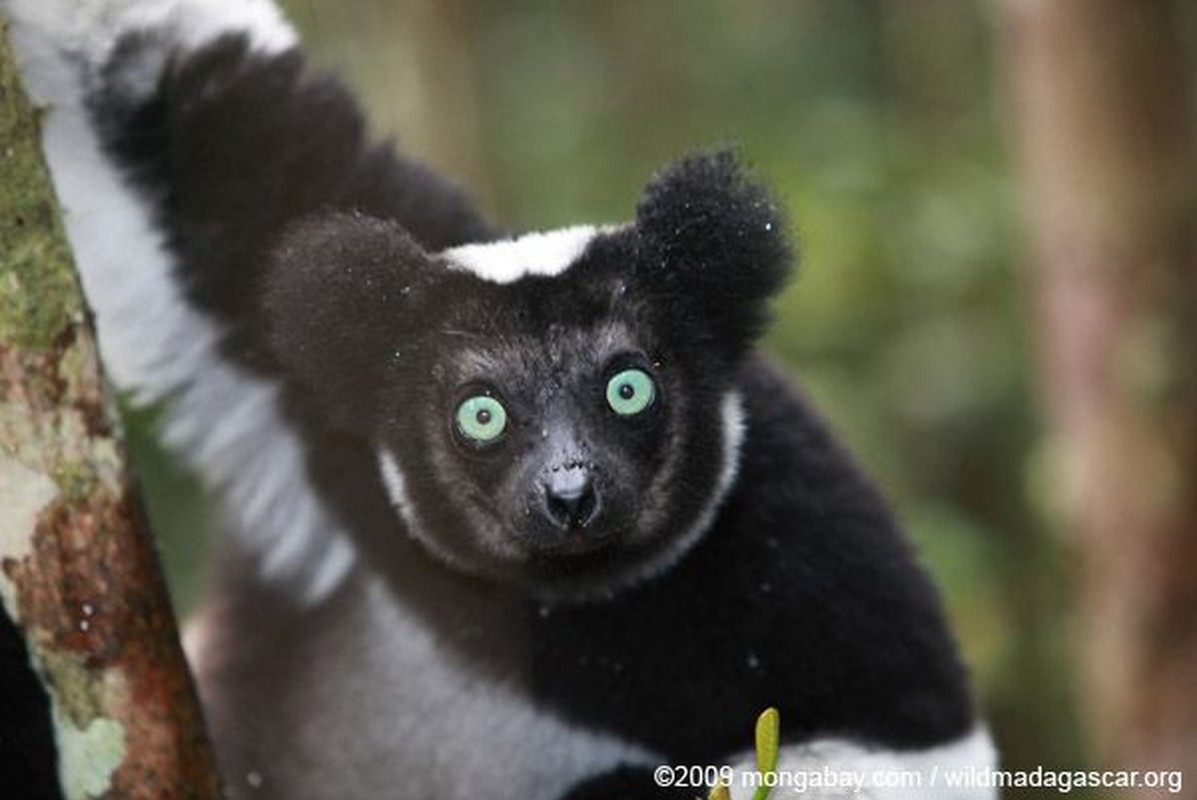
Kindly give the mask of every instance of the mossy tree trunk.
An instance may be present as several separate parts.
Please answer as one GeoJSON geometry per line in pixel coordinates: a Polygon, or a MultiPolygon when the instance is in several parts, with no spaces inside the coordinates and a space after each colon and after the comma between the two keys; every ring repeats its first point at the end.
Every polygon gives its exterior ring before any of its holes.
{"type": "MultiPolygon", "coordinates": [[[[95,342],[40,151],[38,115],[23,95],[0,17],[0,596],[7,617],[0,626],[3,681],[11,693],[26,665],[14,664],[13,627],[22,635],[30,664],[48,699],[62,792],[68,798],[218,798],[220,789],[195,694],[179,645],[176,625],[139,502],[127,470],[114,413],[98,364],[95,342]]],[[[11,717],[0,720],[0,761],[19,757],[2,749],[23,737],[11,717]]],[[[52,787],[0,785],[0,797],[49,796],[52,787]]],[[[15,774],[10,762],[0,773],[15,774]]]]}
{"type": "Polygon", "coordinates": [[[1002,40],[1021,158],[1031,245],[1037,266],[1042,381],[1066,524],[1075,537],[1084,588],[1080,600],[1082,661],[1087,671],[1085,707],[1101,761],[1120,768],[1179,769],[1197,777],[1197,168],[1194,151],[1197,135],[1192,115],[1193,73],[1186,62],[1183,3],[1166,0],[1007,0],[1002,6],[1002,40]]]}

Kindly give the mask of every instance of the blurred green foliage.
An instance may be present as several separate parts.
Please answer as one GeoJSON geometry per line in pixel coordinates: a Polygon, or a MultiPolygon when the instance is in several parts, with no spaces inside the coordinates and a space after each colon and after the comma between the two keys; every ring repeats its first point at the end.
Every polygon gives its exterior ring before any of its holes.
{"type": "MultiPolygon", "coordinates": [[[[688,149],[734,143],[790,209],[802,254],[800,276],[777,302],[777,322],[765,345],[814,399],[890,496],[942,587],[1007,766],[1062,768],[1081,764],[1083,748],[1074,721],[1067,567],[1031,505],[1037,432],[1032,387],[1032,325],[1027,276],[1020,268],[1020,239],[989,27],[984,4],[943,0],[916,3],[674,0],[650,3],[343,2],[337,4],[296,1],[287,4],[319,64],[336,70],[363,95],[381,134],[399,136],[408,151],[465,180],[502,223],[529,228],[626,219],[651,172],[688,149]]],[[[181,606],[195,598],[199,502],[135,424],[140,462],[181,606]]]]}

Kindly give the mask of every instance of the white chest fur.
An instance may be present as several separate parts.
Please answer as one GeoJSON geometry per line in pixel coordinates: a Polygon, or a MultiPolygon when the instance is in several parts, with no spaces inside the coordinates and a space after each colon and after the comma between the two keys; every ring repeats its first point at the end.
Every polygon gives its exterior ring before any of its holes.
{"type": "Polygon", "coordinates": [[[518,660],[509,668],[482,670],[465,657],[428,622],[398,603],[381,581],[367,577],[343,619],[311,640],[297,641],[294,653],[276,654],[296,670],[282,685],[269,685],[267,702],[276,708],[303,704],[303,714],[262,715],[246,705],[224,711],[228,715],[216,725],[246,734],[223,737],[229,750],[221,754],[234,797],[329,798],[435,797],[444,800],[490,797],[555,800],[578,781],[625,764],[658,764],[662,759],[641,748],[577,726],[532,703],[517,680],[518,660]],[[256,764],[251,752],[264,740],[272,757],[256,764]]]}

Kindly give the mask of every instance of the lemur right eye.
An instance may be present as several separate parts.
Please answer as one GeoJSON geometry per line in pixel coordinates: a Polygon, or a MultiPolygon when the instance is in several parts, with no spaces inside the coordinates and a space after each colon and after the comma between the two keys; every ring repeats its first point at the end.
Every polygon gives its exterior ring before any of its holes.
{"type": "Polygon", "coordinates": [[[457,430],[467,442],[476,446],[482,446],[495,442],[503,433],[506,428],[507,418],[506,410],[500,401],[488,395],[474,395],[465,400],[457,407],[456,420],[457,430]]]}

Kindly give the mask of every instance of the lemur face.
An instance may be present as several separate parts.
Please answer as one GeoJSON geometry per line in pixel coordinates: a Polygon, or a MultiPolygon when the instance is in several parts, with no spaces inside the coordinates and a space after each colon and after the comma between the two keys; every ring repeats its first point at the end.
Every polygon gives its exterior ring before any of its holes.
{"type": "MultiPolygon", "coordinates": [[[[520,313],[507,312],[472,335],[455,326],[431,372],[430,391],[421,405],[420,434],[436,486],[420,487],[458,498],[457,510],[486,553],[533,569],[537,565],[559,569],[604,556],[610,550],[644,545],[654,532],[646,529],[648,507],[659,501],[652,486],[683,434],[671,412],[683,390],[655,346],[620,322],[608,321],[585,327],[557,322],[539,334],[520,329],[520,313]]],[[[414,507],[441,499],[430,497],[410,500],[414,507]]]]}
{"type": "Polygon", "coordinates": [[[735,372],[763,322],[765,300],[783,281],[790,257],[776,212],[761,189],[744,181],[729,155],[685,160],[651,184],[632,224],[612,229],[577,228],[427,254],[395,225],[358,216],[336,215],[300,223],[283,241],[263,292],[271,343],[283,369],[292,371],[326,410],[331,424],[353,430],[376,452],[380,479],[406,532],[453,569],[559,596],[611,591],[662,570],[700,536],[732,483],[743,426],[735,372]]]}
{"type": "Polygon", "coordinates": [[[729,484],[741,431],[729,363],[719,364],[671,339],[620,274],[620,234],[612,234],[606,248],[591,241],[592,253],[554,277],[529,277],[500,287],[467,274],[454,273],[441,290],[445,312],[419,352],[412,354],[413,368],[396,367],[392,400],[385,402],[378,458],[391,498],[411,534],[448,563],[474,573],[521,582],[548,592],[603,588],[656,569],[671,559],[696,533],[729,484]]]}

